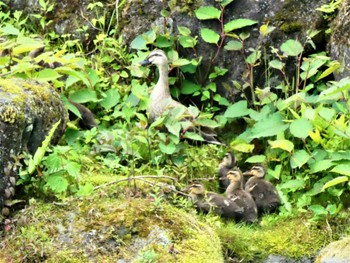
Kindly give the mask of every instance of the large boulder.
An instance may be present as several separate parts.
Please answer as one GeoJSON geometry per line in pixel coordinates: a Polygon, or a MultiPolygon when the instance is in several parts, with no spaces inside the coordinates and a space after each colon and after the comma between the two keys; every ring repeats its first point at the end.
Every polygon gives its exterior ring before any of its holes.
{"type": "Polygon", "coordinates": [[[339,12],[337,16],[334,20],[332,24],[332,34],[329,43],[328,42],[330,56],[334,59],[339,61],[341,64],[340,70],[334,73],[336,80],[339,80],[345,77],[350,77],[350,19],[349,15],[350,9],[350,0],[342,0],[339,12]]]}
{"type": "Polygon", "coordinates": [[[61,121],[52,139],[52,143],[57,143],[65,130],[68,115],[59,94],[49,84],[38,82],[34,80],[26,80],[17,78],[5,79],[0,79],[0,208],[3,215],[8,215],[12,197],[14,196],[18,172],[20,164],[20,155],[24,152],[34,154],[54,124],[60,120],[61,121]]]}
{"type": "Polygon", "coordinates": [[[0,243],[0,262],[18,262],[24,260],[30,262],[115,262],[123,263],[134,262],[195,262],[213,262],[217,263],[224,262],[220,240],[213,229],[186,212],[171,205],[163,203],[159,205],[149,199],[137,198],[126,198],[122,195],[117,198],[101,198],[98,194],[93,197],[72,200],[57,204],[36,202],[15,215],[12,221],[17,223],[7,225],[5,234],[0,243]]]}
{"type": "Polygon", "coordinates": [[[350,237],[346,237],[342,239],[331,243],[321,250],[315,261],[315,263],[346,263],[350,262],[350,237]]]}

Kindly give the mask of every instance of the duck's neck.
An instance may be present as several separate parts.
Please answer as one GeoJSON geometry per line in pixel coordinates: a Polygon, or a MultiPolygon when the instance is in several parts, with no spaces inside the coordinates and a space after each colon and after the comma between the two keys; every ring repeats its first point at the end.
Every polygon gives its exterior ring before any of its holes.
{"type": "Polygon", "coordinates": [[[241,182],[231,182],[229,186],[227,187],[226,192],[225,190],[226,195],[233,193],[238,189],[241,189],[241,182]]]}
{"type": "Polygon", "coordinates": [[[157,83],[151,93],[150,97],[152,102],[156,103],[161,101],[165,99],[171,98],[170,94],[168,76],[168,65],[164,64],[158,66],[159,74],[159,78],[157,83]]]}

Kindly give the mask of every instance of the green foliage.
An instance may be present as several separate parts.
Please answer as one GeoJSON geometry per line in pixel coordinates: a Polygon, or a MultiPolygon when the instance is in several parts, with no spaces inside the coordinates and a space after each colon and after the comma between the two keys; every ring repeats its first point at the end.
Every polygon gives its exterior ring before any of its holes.
{"type": "MultiPolygon", "coordinates": [[[[30,17],[37,18],[45,35],[40,40],[30,33],[28,18],[18,11],[13,14],[0,12],[0,36],[5,38],[0,44],[0,50],[10,50],[0,57],[0,71],[3,77],[35,78],[44,81],[49,81],[62,92],[62,98],[84,103],[92,109],[99,120],[99,128],[82,132],[71,122],[64,138],[66,145],[53,147],[47,156],[42,156],[48,146],[38,149],[39,158],[31,159],[30,173],[22,174],[20,182],[29,194],[50,195],[60,199],[72,193],[80,197],[93,192],[93,184],[82,183],[81,175],[91,163],[108,168],[111,172],[128,176],[145,173],[172,174],[183,184],[199,177],[211,177],[215,175],[220,154],[233,148],[247,165],[264,162],[268,168],[268,176],[277,186],[284,204],[281,213],[293,213],[295,207],[301,212],[309,209],[314,212],[317,219],[336,216],[342,206],[342,201],[349,188],[350,142],[349,95],[350,83],[347,78],[337,82],[325,82],[326,78],[339,69],[340,64],[322,53],[303,56],[306,45],[315,47],[311,39],[319,32],[310,32],[304,43],[294,39],[287,40],[278,47],[258,47],[246,49],[245,41],[251,36],[244,30],[258,22],[243,18],[225,21],[225,9],[233,0],[216,2],[217,7],[211,6],[201,7],[194,12],[198,20],[212,20],[213,28],[201,28],[198,36],[194,36],[188,27],[177,25],[177,35],[172,35],[167,32],[159,33],[155,28],[136,37],[130,45],[136,52],[130,54],[112,24],[113,17],[108,21],[101,2],[90,4],[88,8],[95,11],[99,18],[90,22],[101,31],[94,39],[94,49],[87,51],[73,35],[58,36],[50,32],[45,32],[47,25],[46,15],[53,6],[49,1],[40,1],[41,12],[30,17]],[[188,107],[195,117],[191,123],[182,119],[184,109],[176,109],[165,113],[150,126],[145,111],[147,107],[149,87],[154,86],[147,80],[151,70],[137,65],[147,56],[148,50],[161,47],[169,58],[171,90],[173,97],[182,97],[185,102],[192,101],[200,105],[200,111],[195,107],[188,107]],[[247,96],[234,103],[229,102],[217,92],[216,82],[229,71],[216,65],[217,56],[224,49],[231,52],[241,52],[247,69],[242,85],[233,79],[233,84],[247,96]],[[202,139],[196,132],[203,126],[215,128],[238,123],[244,123],[244,131],[235,132],[227,141],[228,148],[190,145],[183,139],[191,139],[200,143],[202,139]],[[203,68],[203,55],[197,52],[198,37],[217,51],[203,68]],[[255,69],[262,68],[267,80],[264,87],[257,87],[255,80],[255,69]],[[291,77],[285,69],[290,61],[295,65],[295,74],[291,77]],[[184,58],[178,52],[178,46],[191,52],[192,56],[184,58]],[[46,48],[39,56],[31,57],[31,51],[42,47],[46,48]],[[276,85],[270,85],[270,77],[281,76],[276,85]],[[35,166],[39,175],[32,175],[35,166]],[[49,43],[57,43],[47,49],[49,43]]],[[[265,23],[258,28],[262,38],[267,37],[275,28],[265,23]]],[[[159,209],[161,199],[155,195],[154,208],[159,209]]],[[[172,16],[169,12],[162,11],[163,17],[172,16]]],[[[87,34],[86,28],[80,28],[81,32],[87,34]]]]}

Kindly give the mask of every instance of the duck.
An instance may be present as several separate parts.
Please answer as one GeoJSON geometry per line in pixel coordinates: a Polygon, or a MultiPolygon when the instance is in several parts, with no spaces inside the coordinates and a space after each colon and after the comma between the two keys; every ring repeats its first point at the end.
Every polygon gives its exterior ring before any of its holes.
{"type": "Polygon", "coordinates": [[[218,171],[219,179],[219,191],[222,193],[224,193],[230,183],[230,181],[226,176],[229,170],[231,170],[236,164],[236,159],[234,153],[227,152],[219,165],[218,171]]]}
{"type": "Polygon", "coordinates": [[[158,69],[159,73],[159,77],[158,81],[152,90],[149,98],[149,102],[147,112],[149,115],[149,119],[150,123],[154,122],[156,118],[160,117],[164,112],[169,111],[176,109],[176,113],[182,113],[182,120],[188,120],[191,122],[190,126],[185,130],[197,130],[200,135],[201,135],[205,142],[218,145],[224,145],[217,138],[217,134],[210,128],[205,126],[195,127],[193,123],[197,116],[196,116],[190,111],[188,107],[177,101],[172,98],[170,93],[168,72],[169,70],[169,63],[166,55],[164,51],[159,49],[155,49],[148,55],[146,59],[140,62],[140,65],[144,66],[149,65],[155,65],[158,69]]]}
{"type": "Polygon", "coordinates": [[[204,213],[208,213],[212,212],[224,218],[229,219],[235,219],[240,212],[240,208],[238,207],[232,202],[223,196],[214,192],[207,191],[203,185],[199,183],[195,183],[186,187],[183,191],[188,192],[189,199],[195,206],[197,210],[204,213]]]}
{"type": "Polygon", "coordinates": [[[264,179],[266,172],[266,170],[264,166],[260,164],[254,166],[248,171],[244,172],[244,176],[251,176],[245,184],[245,190],[251,194],[257,206],[259,214],[266,213],[275,212],[280,204],[281,202],[278,192],[275,186],[270,182],[264,179]]]}
{"type": "Polygon", "coordinates": [[[243,175],[239,168],[229,170],[226,176],[230,180],[230,184],[227,188],[225,194],[226,192],[226,197],[238,207],[240,208],[240,212],[237,216],[237,220],[242,221],[249,223],[253,223],[257,221],[258,213],[257,207],[255,202],[253,198],[250,193],[242,189],[242,185],[243,175]]]}

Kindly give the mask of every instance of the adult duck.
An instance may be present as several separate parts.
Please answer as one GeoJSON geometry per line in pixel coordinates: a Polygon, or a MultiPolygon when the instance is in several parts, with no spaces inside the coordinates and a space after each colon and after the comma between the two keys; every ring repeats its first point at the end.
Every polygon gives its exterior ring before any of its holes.
{"type": "MultiPolygon", "coordinates": [[[[170,92],[168,74],[169,69],[168,64],[168,60],[166,55],[164,51],[157,49],[151,52],[144,61],[140,62],[141,65],[155,65],[158,69],[159,73],[159,77],[158,81],[152,90],[150,95],[148,107],[149,120],[152,122],[158,117],[162,115],[164,112],[174,110],[172,109],[177,109],[182,113],[183,119],[187,120],[192,121],[196,118],[186,106],[179,102],[174,100],[171,96],[170,92]]],[[[191,124],[188,130],[195,130],[199,132],[199,133],[207,143],[221,145],[223,144],[216,139],[217,135],[211,128],[203,126],[197,127],[191,124]]]]}
{"type": "Polygon", "coordinates": [[[260,165],[255,165],[248,171],[243,174],[246,176],[251,176],[247,181],[245,185],[245,190],[251,194],[254,199],[258,209],[259,214],[265,213],[272,212],[276,211],[281,202],[278,192],[275,186],[270,182],[264,179],[266,172],[264,166],[260,165]]]}

